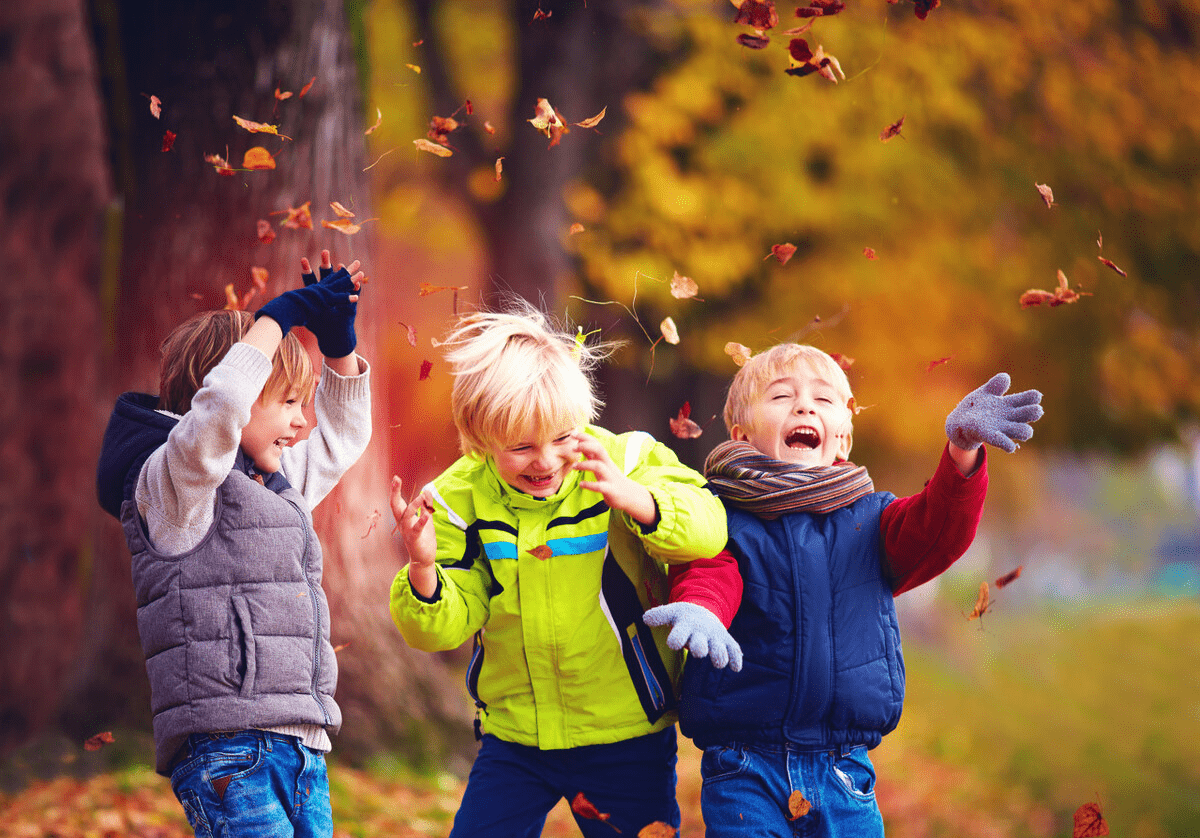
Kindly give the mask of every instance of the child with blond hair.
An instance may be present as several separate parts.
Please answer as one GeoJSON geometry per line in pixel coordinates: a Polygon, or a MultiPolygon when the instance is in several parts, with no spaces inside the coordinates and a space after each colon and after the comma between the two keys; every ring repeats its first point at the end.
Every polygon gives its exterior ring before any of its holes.
{"type": "MultiPolygon", "coordinates": [[[[666,600],[666,565],[716,555],[726,544],[725,512],[699,473],[681,464],[671,450],[644,432],[613,433],[592,424],[601,406],[589,375],[606,351],[556,326],[538,310],[520,303],[511,310],[464,315],[443,342],[454,379],[450,405],[464,455],[407,503],[398,478],[393,478],[392,507],[409,556],[391,586],[390,613],[409,646],[429,652],[452,649],[475,638],[466,681],[477,706],[476,735],[482,740],[450,835],[511,837],[540,835],[547,813],[561,798],[577,802],[576,820],[584,836],[633,835],[654,821],[680,826],[676,793],[675,685],[681,659],[640,619],[647,606],[666,600]]],[[[714,650],[726,633],[713,615],[714,650]]]]}
{"type": "Polygon", "coordinates": [[[322,587],[322,555],[310,513],[365,450],[371,434],[369,375],[366,362],[354,352],[356,303],[362,275],[356,262],[335,272],[325,250],[319,282],[303,259],[305,286],[276,296],[256,313],[221,309],[196,315],[172,331],[163,343],[159,395],[127,393],[119,398],[105,433],[97,481],[100,504],[121,521],[131,553],[138,625],[151,689],[156,770],[168,778],[197,836],[331,836],[333,828],[325,754],[342,721],[334,696],[338,669],[330,638],[329,610],[322,587]],[[325,360],[318,384],[308,353],[290,329],[304,325],[314,334],[325,360]],[[308,423],[303,411],[315,394],[316,426],[306,440],[296,440],[308,423]]]}
{"type": "Polygon", "coordinates": [[[985,443],[1009,452],[1033,435],[1030,423],[1042,417],[1041,394],[1034,390],[1008,395],[1009,375],[1001,373],[963,399],[946,420],[947,445],[935,473],[920,494],[904,498],[875,490],[866,469],[849,463],[854,412],[850,384],[838,362],[816,347],[785,343],[751,358],[733,378],[723,415],[731,438],[710,452],[704,471],[728,510],[729,540],[726,555],[735,559],[742,584],[728,584],[703,565],[687,568],[674,579],[670,604],[651,609],[644,618],[651,625],[675,625],[681,615],[725,591],[726,602],[742,601],[728,630],[743,652],[740,672],[688,661],[681,684],[680,730],[703,749],[701,806],[708,838],[808,835],[853,838],[883,835],[883,822],[875,797],[875,773],[867,752],[899,723],[905,679],[894,597],[939,575],[969,548],[981,517],[987,482],[985,443]]]}

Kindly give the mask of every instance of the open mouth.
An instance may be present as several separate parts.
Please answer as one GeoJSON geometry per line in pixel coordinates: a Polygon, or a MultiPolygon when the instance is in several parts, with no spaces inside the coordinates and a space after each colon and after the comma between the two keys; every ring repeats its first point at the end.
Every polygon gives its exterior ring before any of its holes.
{"type": "Polygon", "coordinates": [[[557,474],[551,474],[544,476],[540,476],[522,475],[522,479],[534,490],[544,490],[553,488],[557,474]]]}
{"type": "Polygon", "coordinates": [[[787,434],[784,441],[787,447],[798,449],[814,449],[819,446],[821,441],[818,433],[812,428],[803,427],[795,429],[787,434]]]}

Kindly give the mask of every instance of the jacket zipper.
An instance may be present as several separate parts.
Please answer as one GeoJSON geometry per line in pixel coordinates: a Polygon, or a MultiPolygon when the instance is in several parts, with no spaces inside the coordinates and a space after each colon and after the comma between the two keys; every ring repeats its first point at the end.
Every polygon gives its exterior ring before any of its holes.
{"type": "Polygon", "coordinates": [[[301,527],[304,534],[304,544],[302,564],[302,572],[309,591],[309,595],[312,605],[314,619],[313,642],[313,671],[310,689],[311,694],[321,710],[326,724],[331,722],[330,716],[320,696],[318,689],[319,677],[322,663],[320,645],[321,640],[319,599],[309,573],[310,545],[310,530],[307,519],[297,504],[289,499],[285,498],[301,519],[301,527]]]}

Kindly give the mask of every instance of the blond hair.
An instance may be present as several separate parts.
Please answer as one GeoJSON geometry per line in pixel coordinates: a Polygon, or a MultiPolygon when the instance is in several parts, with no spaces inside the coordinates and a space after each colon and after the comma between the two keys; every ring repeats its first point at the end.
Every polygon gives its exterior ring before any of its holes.
{"type": "Polygon", "coordinates": [[[440,345],[446,347],[445,355],[454,380],[451,399],[452,414],[464,455],[481,456],[530,438],[537,442],[594,421],[603,405],[593,388],[590,373],[611,350],[612,344],[588,344],[581,333],[575,336],[528,303],[520,300],[511,302],[505,311],[481,311],[462,316],[440,345]]]}
{"type": "MultiPolygon", "coordinates": [[[[160,382],[158,408],[182,415],[190,409],[192,398],[202,385],[204,378],[220,361],[234,344],[241,340],[254,322],[254,315],[248,311],[218,310],[199,313],[174,329],[161,344],[160,382]]],[[[309,355],[295,335],[290,332],[283,340],[273,358],[272,370],[264,386],[260,399],[280,397],[294,391],[307,403],[315,390],[316,378],[309,355]]]]}
{"type": "MultiPolygon", "coordinates": [[[[846,373],[837,361],[821,349],[805,344],[788,343],[777,345],[751,358],[740,368],[730,385],[722,417],[730,434],[735,426],[745,429],[752,426],[752,405],[772,382],[784,377],[798,365],[805,365],[811,372],[829,382],[850,407],[853,393],[846,373]]],[[[847,427],[842,446],[838,453],[839,458],[847,459],[852,445],[852,419],[847,427]]]]}

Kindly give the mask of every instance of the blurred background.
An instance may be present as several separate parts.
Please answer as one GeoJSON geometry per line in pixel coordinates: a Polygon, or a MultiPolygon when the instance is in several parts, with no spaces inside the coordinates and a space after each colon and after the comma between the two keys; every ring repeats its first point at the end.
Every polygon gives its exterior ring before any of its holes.
{"type": "MultiPolygon", "coordinates": [[[[150,758],[148,698],[123,535],[95,502],[94,471],[106,418],[121,391],[157,392],[158,343],[191,313],[229,305],[253,308],[296,283],[300,256],[363,261],[370,280],[359,312],[360,352],[372,363],[376,410],[371,450],[318,510],[346,721],[333,759],[344,771],[441,789],[429,834],[438,835],[474,749],[459,654],[432,657],[407,650],[386,613],[388,582],[405,560],[386,503],[392,473],[415,489],[457,456],[437,338],[457,313],[519,294],[593,337],[626,342],[600,375],[606,428],[649,430],[695,467],[726,434],[719,414],[736,365],[726,349],[798,340],[844,356],[859,408],[852,459],[899,496],[918,492],[939,459],[946,413],[998,370],[1043,393],[1046,414],[1019,453],[989,452],[991,487],[983,528],[971,552],[939,580],[900,598],[910,684],[903,722],[875,753],[889,835],[1067,835],[1077,806],[1098,801],[1114,834],[1151,838],[1199,834],[1200,767],[1190,750],[1200,726],[1200,429],[1200,2],[1196,0],[1072,0],[1068,3],[852,0],[835,16],[796,17],[797,3],[715,0],[268,0],[160,3],[105,0],[9,0],[0,7],[0,182],[6,262],[0,335],[0,580],[0,803],[12,807],[37,783],[146,766],[150,758]],[[703,433],[678,439],[668,423],[684,409],[703,433]],[[556,111],[561,131],[532,125],[541,99],[556,111]],[[979,620],[966,619],[985,580],[994,604],[979,620]],[[113,730],[115,743],[88,753],[83,740],[113,730]],[[819,56],[806,66],[788,46],[797,37],[819,56]],[[675,276],[695,281],[693,296],[671,294],[675,276]],[[993,581],[1020,566],[1021,577],[999,591],[993,581]],[[1042,305],[1021,306],[1027,291],[1044,290],[1042,305]]],[[[698,831],[695,762],[680,763],[686,835],[698,831]]]]}

